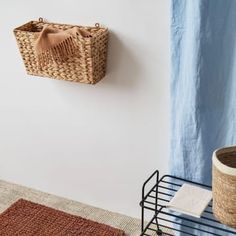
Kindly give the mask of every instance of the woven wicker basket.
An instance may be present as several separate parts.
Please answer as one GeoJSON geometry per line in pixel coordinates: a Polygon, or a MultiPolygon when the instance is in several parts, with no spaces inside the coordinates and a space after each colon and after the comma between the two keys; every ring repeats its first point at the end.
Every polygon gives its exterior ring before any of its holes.
{"type": "Polygon", "coordinates": [[[218,220],[225,224],[230,226],[236,228],[236,147],[227,147],[229,148],[224,148],[216,150],[213,154],[213,210],[214,214],[218,220]]]}
{"type": "Polygon", "coordinates": [[[74,27],[76,25],[71,25],[52,23],[47,23],[40,19],[37,21],[31,21],[15,29],[14,32],[25,66],[28,74],[38,76],[48,77],[57,79],[83,83],[94,84],[101,80],[105,76],[106,70],[107,49],[108,39],[108,29],[100,27],[98,23],[93,27],[89,27],[77,26],[90,32],[91,37],[84,37],[78,34],[75,39],[78,45],[75,55],[72,56],[64,62],[52,63],[47,64],[43,68],[39,68],[34,48],[35,37],[35,33],[40,32],[45,25],[49,25],[57,29],[66,30],[74,27]]]}

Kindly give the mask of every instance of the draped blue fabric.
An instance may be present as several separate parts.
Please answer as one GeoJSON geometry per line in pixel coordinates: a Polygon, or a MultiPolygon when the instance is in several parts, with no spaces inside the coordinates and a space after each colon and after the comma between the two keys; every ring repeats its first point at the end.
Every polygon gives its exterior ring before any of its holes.
{"type": "MultiPolygon", "coordinates": [[[[212,165],[211,160],[213,150],[223,146],[233,145],[236,144],[236,0],[172,0],[171,23],[171,56],[172,64],[171,87],[171,133],[171,156],[170,160],[171,172],[175,175],[207,184],[211,184],[211,175],[212,165]]],[[[208,235],[203,233],[200,235],[208,235]]]]}

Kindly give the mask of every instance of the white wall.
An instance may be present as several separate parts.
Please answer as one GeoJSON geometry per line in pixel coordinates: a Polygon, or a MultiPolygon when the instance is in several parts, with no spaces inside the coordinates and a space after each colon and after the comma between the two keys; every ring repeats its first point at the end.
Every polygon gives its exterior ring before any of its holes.
{"type": "Polygon", "coordinates": [[[138,217],[141,213],[138,204],[140,199],[142,183],[151,172],[159,168],[163,174],[167,172],[169,141],[169,77],[170,73],[169,56],[169,0],[101,0],[97,1],[91,0],[40,0],[9,0],[0,2],[0,63],[1,67],[0,88],[0,178],[66,197],[96,206],[138,217]],[[53,22],[90,25],[99,22],[111,30],[109,46],[108,71],[107,77],[95,86],[27,76],[12,32],[13,28],[38,17],[44,17],[53,22]]]}

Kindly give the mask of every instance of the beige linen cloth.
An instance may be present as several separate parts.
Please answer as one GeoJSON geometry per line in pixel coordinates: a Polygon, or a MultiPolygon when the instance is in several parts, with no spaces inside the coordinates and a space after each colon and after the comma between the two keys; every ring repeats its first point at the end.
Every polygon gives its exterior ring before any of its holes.
{"type": "Polygon", "coordinates": [[[62,62],[66,61],[70,56],[74,55],[77,49],[78,45],[76,39],[76,35],[80,35],[83,37],[91,37],[90,32],[84,29],[78,27],[74,27],[66,30],[60,30],[52,27],[48,25],[43,27],[42,32],[36,33],[35,38],[35,43],[34,47],[36,56],[38,61],[39,69],[51,62],[56,62],[54,63],[62,62]]]}

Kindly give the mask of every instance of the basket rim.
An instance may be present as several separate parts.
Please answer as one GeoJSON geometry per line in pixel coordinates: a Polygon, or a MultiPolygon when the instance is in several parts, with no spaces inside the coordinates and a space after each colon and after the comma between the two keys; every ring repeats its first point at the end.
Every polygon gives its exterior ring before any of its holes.
{"type": "MultiPolygon", "coordinates": [[[[55,24],[58,25],[62,25],[62,26],[64,25],[74,27],[79,27],[88,28],[90,29],[97,28],[96,26],[84,26],[80,25],[66,24],[61,23],[49,22],[42,22],[35,20],[30,20],[32,21],[28,21],[28,22],[21,25],[13,29],[15,30],[13,30],[14,32],[21,31],[22,31],[21,28],[29,24],[37,23],[41,23],[51,25],[55,24]]],[[[103,27],[99,26],[98,28],[101,29],[105,32],[109,30],[108,29],[107,27],[103,27]]],[[[25,32],[29,32],[30,33],[29,31],[25,31],[25,32]]]]}
{"type": "Polygon", "coordinates": [[[236,168],[230,167],[224,164],[219,160],[218,155],[225,153],[236,152],[236,146],[231,146],[227,147],[223,147],[216,150],[213,153],[212,159],[213,165],[223,173],[228,175],[235,176],[236,176],[236,168]]]}

